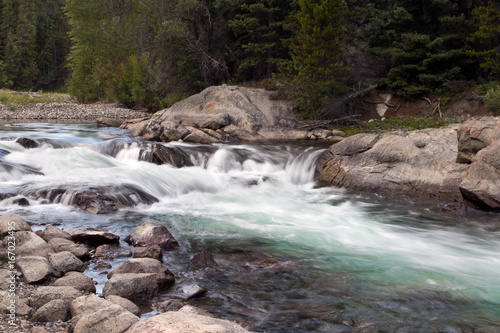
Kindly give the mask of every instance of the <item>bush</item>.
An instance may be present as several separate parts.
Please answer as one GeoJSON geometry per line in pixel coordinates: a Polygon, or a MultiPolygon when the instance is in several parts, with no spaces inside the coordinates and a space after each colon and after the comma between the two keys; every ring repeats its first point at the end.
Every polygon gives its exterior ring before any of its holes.
{"type": "Polygon", "coordinates": [[[500,116],[500,86],[496,86],[496,87],[489,90],[485,96],[484,99],[485,106],[490,110],[492,111],[493,115],[498,116],[500,116]]]}

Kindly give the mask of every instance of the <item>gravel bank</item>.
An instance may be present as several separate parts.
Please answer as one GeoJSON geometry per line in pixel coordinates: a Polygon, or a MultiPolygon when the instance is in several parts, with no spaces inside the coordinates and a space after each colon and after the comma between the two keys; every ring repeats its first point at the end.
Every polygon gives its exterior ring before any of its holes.
{"type": "Polygon", "coordinates": [[[120,107],[113,103],[104,103],[82,104],[67,102],[69,103],[43,103],[24,105],[10,105],[0,104],[0,120],[6,121],[13,120],[49,120],[53,121],[58,120],[63,121],[67,120],[92,121],[100,117],[119,119],[129,119],[140,118],[151,115],[148,112],[138,111],[120,107]]]}

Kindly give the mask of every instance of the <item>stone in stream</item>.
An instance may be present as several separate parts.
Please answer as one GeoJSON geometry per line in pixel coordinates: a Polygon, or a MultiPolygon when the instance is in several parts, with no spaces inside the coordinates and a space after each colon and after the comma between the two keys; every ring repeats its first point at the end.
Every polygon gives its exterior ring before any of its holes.
{"type": "Polygon", "coordinates": [[[32,231],[31,226],[22,218],[16,215],[10,214],[8,215],[1,215],[0,218],[0,236],[6,236],[9,232],[10,231],[32,231]]]}
{"type": "Polygon", "coordinates": [[[16,140],[16,142],[23,146],[23,147],[27,149],[38,148],[40,145],[41,144],[37,141],[29,138],[21,137],[16,140]]]}
{"type": "Polygon", "coordinates": [[[158,245],[163,249],[168,251],[178,249],[179,245],[178,243],[165,226],[161,225],[157,225],[148,223],[144,223],[138,227],[129,235],[125,239],[125,241],[134,246],[147,246],[158,245]]]}
{"type": "Polygon", "coordinates": [[[106,259],[111,259],[124,257],[128,257],[132,256],[132,254],[131,250],[121,247],[117,245],[109,244],[105,244],[97,247],[95,251],[95,255],[96,257],[100,257],[106,259]]]}
{"type": "Polygon", "coordinates": [[[192,309],[193,307],[186,306],[178,311],[171,311],[160,314],[134,324],[126,333],[172,332],[208,333],[250,333],[248,331],[237,324],[228,320],[218,319],[209,316],[204,312],[199,312],[192,309]]]}
{"type": "Polygon", "coordinates": [[[71,235],[74,241],[82,243],[92,247],[96,247],[100,245],[107,244],[118,244],[120,237],[110,232],[98,230],[89,230],[85,231],[81,231],[72,233],[71,235]]]}
{"type": "Polygon", "coordinates": [[[54,252],[68,251],[75,255],[77,258],[85,260],[89,258],[90,256],[88,247],[82,244],[77,244],[70,240],[65,239],[61,238],[52,238],[48,243],[50,247],[54,250],[54,252]]]}
{"type": "Polygon", "coordinates": [[[154,273],[125,273],[123,274],[114,274],[106,283],[103,290],[103,295],[105,298],[111,295],[116,295],[128,299],[137,304],[147,304],[151,303],[152,299],[157,296],[158,290],[157,275],[154,273]]]}
{"type": "Polygon", "coordinates": [[[55,281],[52,285],[55,286],[70,286],[78,290],[85,292],[94,293],[96,292],[96,288],[92,279],[88,276],[80,272],[75,272],[71,271],[73,272],[68,272],[62,277],[55,281]]]}
{"type": "Polygon", "coordinates": [[[172,272],[162,265],[162,263],[158,260],[150,258],[134,258],[126,261],[121,265],[112,271],[107,275],[108,279],[112,278],[115,274],[132,273],[152,273],[156,274],[156,279],[159,290],[163,290],[171,286],[175,283],[175,278],[172,272]]]}
{"type": "Polygon", "coordinates": [[[48,225],[44,230],[40,230],[35,232],[35,233],[47,242],[54,238],[61,238],[69,240],[73,240],[72,239],[71,235],[67,232],[51,225],[48,225]]]}
{"type": "Polygon", "coordinates": [[[161,263],[163,260],[163,253],[161,248],[157,245],[152,245],[154,246],[138,247],[134,248],[133,258],[151,258],[159,260],[161,263]]]}
{"type": "Polygon", "coordinates": [[[27,256],[25,257],[17,258],[16,264],[23,276],[24,281],[29,284],[41,282],[50,278],[53,274],[53,270],[48,259],[44,257],[38,256],[27,256]]]}

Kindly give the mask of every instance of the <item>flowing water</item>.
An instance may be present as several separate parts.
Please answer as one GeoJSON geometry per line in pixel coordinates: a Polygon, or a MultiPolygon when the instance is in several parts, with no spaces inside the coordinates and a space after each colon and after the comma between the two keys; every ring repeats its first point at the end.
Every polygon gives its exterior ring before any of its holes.
{"type": "MultiPolygon", "coordinates": [[[[500,332],[500,217],[491,213],[469,217],[446,216],[439,212],[440,203],[402,198],[388,198],[350,193],[334,188],[315,188],[313,180],[315,162],[323,148],[283,144],[271,145],[193,145],[178,142],[165,144],[179,149],[189,156],[194,166],[179,168],[140,161],[140,144],[125,131],[114,129],[98,129],[88,124],[15,124],[0,126],[0,194],[6,198],[0,202],[1,213],[15,213],[40,226],[52,223],[64,228],[82,230],[91,227],[109,230],[123,237],[144,222],[164,224],[179,242],[182,249],[165,253],[165,265],[177,275],[176,286],[163,297],[177,297],[183,287],[195,283],[207,289],[208,293],[189,302],[213,313],[218,317],[234,320],[251,330],[263,332],[500,332]],[[60,187],[115,186],[130,186],[156,198],[153,204],[135,200],[136,205],[110,215],[95,215],[81,211],[67,204],[69,198],[49,201],[37,195],[41,190],[60,187]],[[189,271],[189,258],[205,249],[213,253],[224,274],[203,278],[189,271]],[[42,143],[39,148],[26,149],[11,139],[28,136],[42,143]],[[28,198],[29,206],[15,205],[16,199],[28,198]]],[[[105,279],[91,264],[87,271],[99,284],[100,292],[105,279]]],[[[112,262],[114,268],[124,259],[112,262]]]]}

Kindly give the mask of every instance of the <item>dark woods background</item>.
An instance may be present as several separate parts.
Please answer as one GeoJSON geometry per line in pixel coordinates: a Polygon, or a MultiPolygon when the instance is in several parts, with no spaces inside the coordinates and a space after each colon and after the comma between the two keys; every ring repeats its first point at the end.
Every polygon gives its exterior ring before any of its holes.
{"type": "Polygon", "coordinates": [[[107,99],[120,102],[130,107],[142,107],[157,111],[210,85],[227,84],[247,84],[282,91],[281,97],[295,100],[305,116],[314,116],[331,96],[347,93],[350,89],[360,89],[375,82],[402,96],[410,98],[450,90],[460,82],[486,82],[498,79],[500,72],[500,2],[471,0],[399,0],[393,1],[339,0],[101,0],[2,0],[0,4],[0,87],[17,90],[66,90],[82,102],[107,99]]]}

